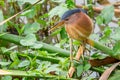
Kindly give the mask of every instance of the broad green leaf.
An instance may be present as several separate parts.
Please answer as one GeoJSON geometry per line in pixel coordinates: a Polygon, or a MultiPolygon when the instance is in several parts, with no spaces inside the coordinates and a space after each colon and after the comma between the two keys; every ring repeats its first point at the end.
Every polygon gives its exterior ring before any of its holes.
{"type": "Polygon", "coordinates": [[[4,78],[3,76],[1,80],[12,80],[12,77],[10,76],[4,76],[4,78]]]}
{"type": "Polygon", "coordinates": [[[103,24],[103,20],[104,20],[102,16],[101,17],[100,15],[96,17],[96,21],[98,25],[99,25],[103,24]]]}
{"type": "Polygon", "coordinates": [[[65,28],[62,28],[60,32],[61,39],[63,39],[68,38],[65,28]]]}
{"type": "Polygon", "coordinates": [[[30,48],[39,49],[43,47],[43,45],[39,43],[35,42],[37,43],[35,43],[31,46],[30,47],[30,48]]]}
{"type": "Polygon", "coordinates": [[[33,8],[31,9],[30,9],[22,13],[21,16],[25,16],[29,18],[33,18],[36,14],[36,10],[33,8]]]}
{"type": "Polygon", "coordinates": [[[74,0],[66,0],[66,4],[68,8],[74,8],[75,6],[74,0]]]}
{"type": "Polygon", "coordinates": [[[107,55],[105,54],[95,53],[90,57],[93,59],[103,59],[107,57],[107,55]]]}
{"type": "Polygon", "coordinates": [[[40,30],[40,24],[36,22],[35,22],[31,24],[27,24],[23,27],[25,27],[24,30],[24,34],[30,34],[35,33],[40,30]]]}
{"type": "Polygon", "coordinates": [[[114,54],[113,55],[118,59],[120,59],[120,41],[118,41],[115,43],[115,47],[114,45],[113,48],[114,54]]]}
{"type": "Polygon", "coordinates": [[[84,66],[84,71],[88,71],[91,67],[92,66],[88,63],[85,63],[84,66]]]}
{"type": "Polygon", "coordinates": [[[116,54],[117,53],[119,52],[120,54],[120,41],[117,41],[115,44],[114,48],[113,46],[113,50],[116,54]]]}
{"type": "Polygon", "coordinates": [[[61,29],[57,29],[59,30],[55,30],[55,31],[51,33],[51,36],[54,36],[60,33],[61,29]]]}
{"type": "Polygon", "coordinates": [[[45,70],[45,73],[48,73],[52,71],[59,72],[61,70],[57,67],[60,65],[56,64],[54,64],[50,66],[45,70]]]}
{"type": "Polygon", "coordinates": [[[10,54],[10,59],[11,57],[12,61],[19,61],[19,59],[17,55],[17,53],[13,52],[10,54]]]}
{"type": "Polygon", "coordinates": [[[30,46],[34,45],[35,41],[36,43],[36,38],[34,34],[29,34],[25,37],[23,37],[25,38],[20,40],[20,44],[24,46],[30,46]]]}
{"type": "Polygon", "coordinates": [[[57,15],[57,16],[61,17],[64,13],[65,12],[69,9],[67,8],[62,4],[58,6],[57,6],[51,10],[48,14],[51,20],[52,17],[57,15]]]}
{"type": "Polygon", "coordinates": [[[44,20],[38,19],[37,21],[40,25],[40,29],[43,29],[47,24],[48,23],[44,20]]]}
{"type": "Polygon", "coordinates": [[[80,46],[81,42],[77,40],[74,40],[73,42],[73,46],[74,45],[80,46]]]}
{"type": "Polygon", "coordinates": [[[100,38],[100,42],[104,44],[111,42],[110,41],[110,36],[112,31],[110,27],[106,27],[103,32],[103,36],[100,38]]]}
{"type": "Polygon", "coordinates": [[[100,16],[103,16],[104,20],[105,25],[106,24],[109,23],[112,19],[114,15],[114,7],[112,6],[108,6],[104,8],[101,13],[102,15],[100,16]]]}
{"type": "Polygon", "coordinates": [[[30,65],[30,61],[28,60],[24,60],[21,62],[20,63],[18,66],[19,67],[25,67],[30,65]]]}
{"type": "Polygon", "coordinates": [[[10,62],[0,62],[1,67],[2,66],[6,66],[12,63],[10,62]]]}
{"type": "Polygon", "coordinates": [[[78,67],[77,65],[77,76],[80,77],[83,71],[83,65],[79,65],[78,67]]]}
{"type": "Polygon", "coordinates": [[[119,27],[115,28],[115,29],[111,35],[110,37],[114,40],[115,40],[119,41],[120,39],[120,27],[119,27]]]}
{"type": "Polygon", "coordinates": [[[97,24],[101,25],[102,24],[108,24],[112,19],[114,15],[114,7],[112,6],[106,6],[102,11],[100,15],[98,16],[97,16],[96,20],[97,24]]]}

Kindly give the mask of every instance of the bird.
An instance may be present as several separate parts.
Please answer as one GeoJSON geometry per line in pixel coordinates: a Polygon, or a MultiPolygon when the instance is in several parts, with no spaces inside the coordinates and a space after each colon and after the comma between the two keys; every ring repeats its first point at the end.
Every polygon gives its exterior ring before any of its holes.
{"type": "MultiPolygon", "coordinates": [[[[73,77],[72,76],[75,70],[73,66],[74,66],[73,60],[72,45],[72,39],[79,41],[80,41],[84,44],[81,45],[85,46],[85,44],[86,40],[90,40],[89,39],[90,34],[93,32],[93,24],[92,20],[88,15],[86,10],[80,8],[76,8],[76,9],[69,10],[65,12],[62,16],[60,21],[53,27],[48,31],[51,31],[55,30],[55,29],[60,27],[61,25],[61,28],[63,24],[65,25],[65,29],[70,39],[70,59],[71,65],[69,66],[71,66],[69,70],[68,75],[69,77],[73,77]]],[[[78,54],[75,55],[78,56],[78,55],[80,56],[75,58],[77,59],[75,60],[79,60],[79,58],[80,58],[81,52],[80,55],[78,54]]],[[[79,53],[80,48],[81,49],[80,46],[77,53],[79,53]]]]}
{"type": "Polygon", "coordinates": [[[65,28],[69,37],[76,40],[81,41],[83,41],[88,38],[93,31],[93,23],[91,18],[87,15],[87,11],[83,9],[79,8],[74,9],[70,10],[69,10],[64,13],[61,18],[61,21],[59,22],[52,28],[51,29],[50,31],[52,31],[61,26],[64,24],[65,24],[65,28]]]}

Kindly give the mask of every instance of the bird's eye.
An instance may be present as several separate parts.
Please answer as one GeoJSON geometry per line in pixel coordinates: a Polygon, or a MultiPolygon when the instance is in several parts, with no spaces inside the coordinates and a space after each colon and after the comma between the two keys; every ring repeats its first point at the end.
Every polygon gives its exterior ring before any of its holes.
{"type": "Polygon", "coordinates": [[[69,19],[70,18],[66,18],[65,21],[68,21],[69,19]]]}

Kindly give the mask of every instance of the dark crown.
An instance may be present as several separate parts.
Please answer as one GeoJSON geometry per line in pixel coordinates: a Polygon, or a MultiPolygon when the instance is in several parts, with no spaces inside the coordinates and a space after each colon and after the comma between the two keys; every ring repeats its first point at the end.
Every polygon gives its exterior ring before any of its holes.
{"type": "Polygon", "coordinates": [[[87,15],[87,11],[83,9],[79,8],[71,10],[69,10],[65,12],[61,18],[61,20],[64,20],[68,17],[75,13],[82,12],[86,13],[87,15]]]}

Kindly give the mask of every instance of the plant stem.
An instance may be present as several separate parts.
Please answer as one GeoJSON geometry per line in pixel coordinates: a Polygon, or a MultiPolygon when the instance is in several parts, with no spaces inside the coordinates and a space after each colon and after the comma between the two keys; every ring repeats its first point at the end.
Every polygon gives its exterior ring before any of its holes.
{"type": "MultiPolygon", "coordinates": [[[[58,56],[67,57],[69,57],[69,54],[70,52],[66,50],[56,47],[52,45],[41,42],[37,41],[39,42],[36,43],[44,45],[42,47],[42,48],[39,49],[47,50],[49,52],[54,52],[59,53],[58,56]]],[[[106,54],[107,54],[115,58],[119,59],[119,54],[118,56],[114,56],[114,51],[111,49],[95,41],[88,39],[87,42],[88,44],[99,50],[100,50],[106,54]]],[[[6,34],[0,36],[0,39],[3,40],[14,43],[20,45],[20,40],[24,38],[16,35],[6,33],[6,34]]]]}
{"type": "MultiPolygon", "coordinates": [[[[54,52],[59,53],[58,56],[67,57],[68,57],[70,52],[66,50],[56,47],[52,45],[41,42],[38,41],[37,44],[41,44],[43,46],[39,49],[43,50],[47,50],[49,52],[54,52]]],[[[18,45],[21,45],[20,42],[21,39],[23,39],[23,37],[11,34],[6,33],[6,34],[0,36],[0,39],[3,40],[14,43],[18,45]]],[[[3,33],[2,32],[2,34],[3,34],[3,33]]]]}
{"type": "Polygon", "coordinates": [[[15,76],[20,76],[24,77],[22,76],[27,77],[33,77],[47,79],[52,79],[57,80],[55,79],[60,80],[74,80],[76,79],[66,78],[61,76],[57,76],[46,74],[40,72],[32,71],[26,71],[12,70],[6,70],[0,69],[0,77],[2,75],[6,76],[4,75],[15,76]]]}
{"type": "MultiPolygon", "coordinates": [[[[38,59],[45,61],[49,61],[55,63],[59,63],[61,61],[59,59],[51,57],[42,56],[38,55],[40,56],[37,56],[33,54],[28,54],[30,53],[27,54],[17,52],[16,54],[20,57],[22,57],[28,56],[32,58],[36,57],[38,59]],[[24,56],[22,55],[24,54],[24,56]]],[[[9,51],[6,52],[2,54],[5,55],[10,55],[10,53],[13,53],[9,51]]],[[[2,53],[1,51],[0,53],[2,53]]]]}

